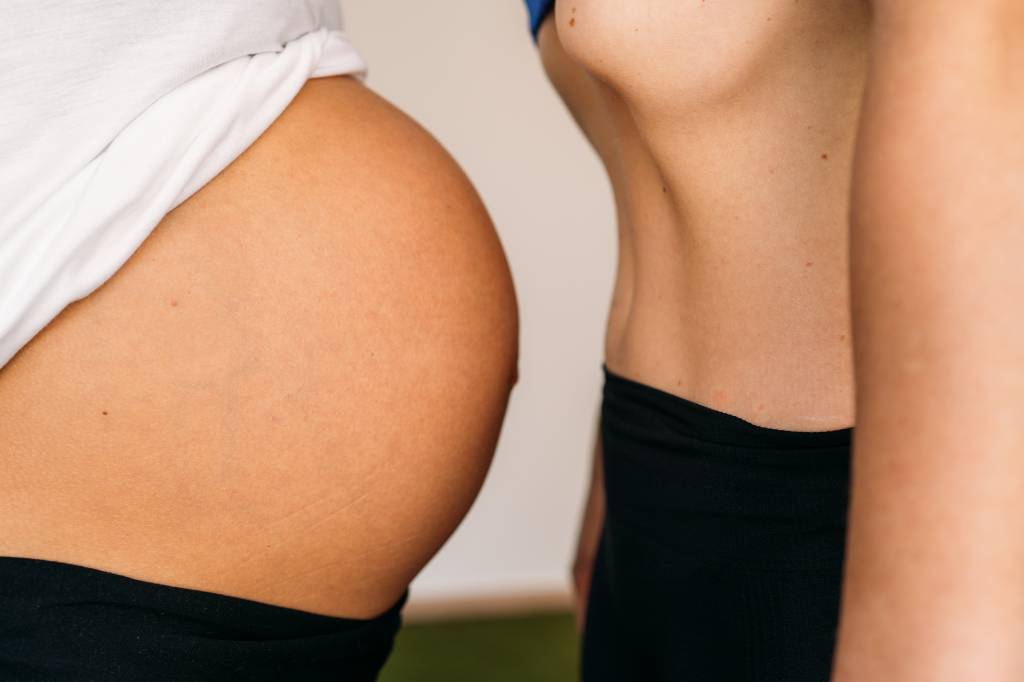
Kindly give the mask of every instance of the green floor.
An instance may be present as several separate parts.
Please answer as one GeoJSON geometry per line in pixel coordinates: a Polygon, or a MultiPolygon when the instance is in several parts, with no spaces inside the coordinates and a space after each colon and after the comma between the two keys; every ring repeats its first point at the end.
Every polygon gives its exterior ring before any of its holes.
{"type": "Polygon", "coordinates": [[[382,682],[576,682],[578,646],[572,617],[568,615],[547,615],[522,618],[406,625],[398,636],[393,654],[380,678],[382,682]]]}

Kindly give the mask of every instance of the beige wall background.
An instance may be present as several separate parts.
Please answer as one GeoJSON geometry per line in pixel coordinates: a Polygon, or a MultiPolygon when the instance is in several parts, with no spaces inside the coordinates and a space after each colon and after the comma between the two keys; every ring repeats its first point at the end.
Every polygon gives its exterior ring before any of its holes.
{"type": "Polygon", "coordinates": [[[613,205],[604,172],[544,76],[528,30],[525,6],[520,0],[343,0],[347,32],[370,64],[369,84],[431,131],[462,165],[484,199],[503,241],[515,279],[521,312],[520,384],[515,389],[494,464],[479,500],[459,530],[413,585],[411,610],[509,600],[512,604],[564,598],[569,594],[568,572],[587,479],[599,397],[604,320],[611,290],[615,246],[613,205]]]}

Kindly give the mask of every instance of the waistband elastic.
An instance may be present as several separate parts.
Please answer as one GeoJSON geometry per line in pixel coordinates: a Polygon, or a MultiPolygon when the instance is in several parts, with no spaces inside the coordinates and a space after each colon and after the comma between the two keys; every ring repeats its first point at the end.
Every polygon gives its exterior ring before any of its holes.
{"type": "Polygon", "coordinates": [[[670,565],[692,565],[720,561],[751,567],[789,568],[814,566],[832,569],[838,565],[844,549],[844,527],[848,501],[852,428],[807,432],[767,428],[612,373],[606,367],[602,421],[607,527],[618,542],[658,545],[670,565]]]}
{"type": "Polygon", "coordinates": [[[792,451],[849,448],[852,442],[853,427],[822,431],[795,431],[759,426],[737,416],[720,411],[616,374],[604,366],[604,397],[606,404],[633,403],[657,415],[682,436],[723,446],[746,449],[770,449],[792,451]]]}

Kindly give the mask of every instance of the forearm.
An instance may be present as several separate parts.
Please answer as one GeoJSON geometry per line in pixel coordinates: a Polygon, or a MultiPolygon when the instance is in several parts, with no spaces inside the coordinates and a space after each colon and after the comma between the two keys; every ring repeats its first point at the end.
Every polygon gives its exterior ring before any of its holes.
{"type": "Polygon", "coordinates": [[[590,565],[582,566],[581,563],[591,562],[595,553],[603,527],[605,504],[603,456],[603,446],[600,421],[599,419],[594,437],[590,473],[590,479],[581,522],[579,547],[584,551],[578,552],[574,565],[574,572],[587,571],[589,576],[590,565]]]}
{"type": "Polygon", "coordinates": [[[589,511],[603,518],[605,501],[604,488],[603,445],[600,422],[599,421],[594,440],[590,486],[590,494],[587,505],[589,511]]]}
{"type": "Polygon", "coordinates": [[[574,586],[576,594],[577,629],[582,633],[586,620],[586,610],[595,560],[603,526],[605,503],[604,493],[601,431],[599,422],[594,443],[590,485],[586,500],[572,569],[574,586]]]}
{"type": "Polygon", "coordinates": [[[876,0],[876,36],[856,166],[851,240],[858,403],[850,529],[842,619],[835,677],[836,682],[935,682],[971,680],[994,682],[1024,679],[1024,325],[1019,312],[1024,293],[1024,53],[1019,2],[980,0],[974,5],[949,1],[876,0]]]}

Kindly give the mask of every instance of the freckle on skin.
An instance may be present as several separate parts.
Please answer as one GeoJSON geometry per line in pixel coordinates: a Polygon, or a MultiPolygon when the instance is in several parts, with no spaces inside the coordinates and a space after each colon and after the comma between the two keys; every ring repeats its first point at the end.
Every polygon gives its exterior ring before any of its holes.
{"type": "Polygon", "coordinates": [[[842,341],[846,341],[847,337],[844,333],[843,335],[840,335],[839,340],[842,341]]]}
{"type": "Polygon", "coordinates": [[[829,156],[826,152],[821,155],[821,159],[826,160],[828,160],[829,156]]]}
{"type": "Polygon", "coordinates": [[[570,19],[569,24],[570,27],[574,27],[576,23],[575,17],[574,17],[570,19]]]}
{"type": "Polygon", "coordinates": [[[178,303],[177,300],[171,300],[170,302],[170,306],[173,307],[177,307],[178,303]]]}
{"type": "Polygon", "coordinates": [[[667,186],[663,185],[662,188],[663,193],[667,193],[667,186]]]}
{"type": "Polygon", "coordinates": [[[805,267],[809,267],[808,268],[813,266],[813,261],[806,261],[805,263],[805,267]]]}
{"type": "Polygon", "coordinates": [[[107,414],[108,416],[108,412],[105,409],[103,412],[102,410],[102,415],[106,416],[107,414]]]}

